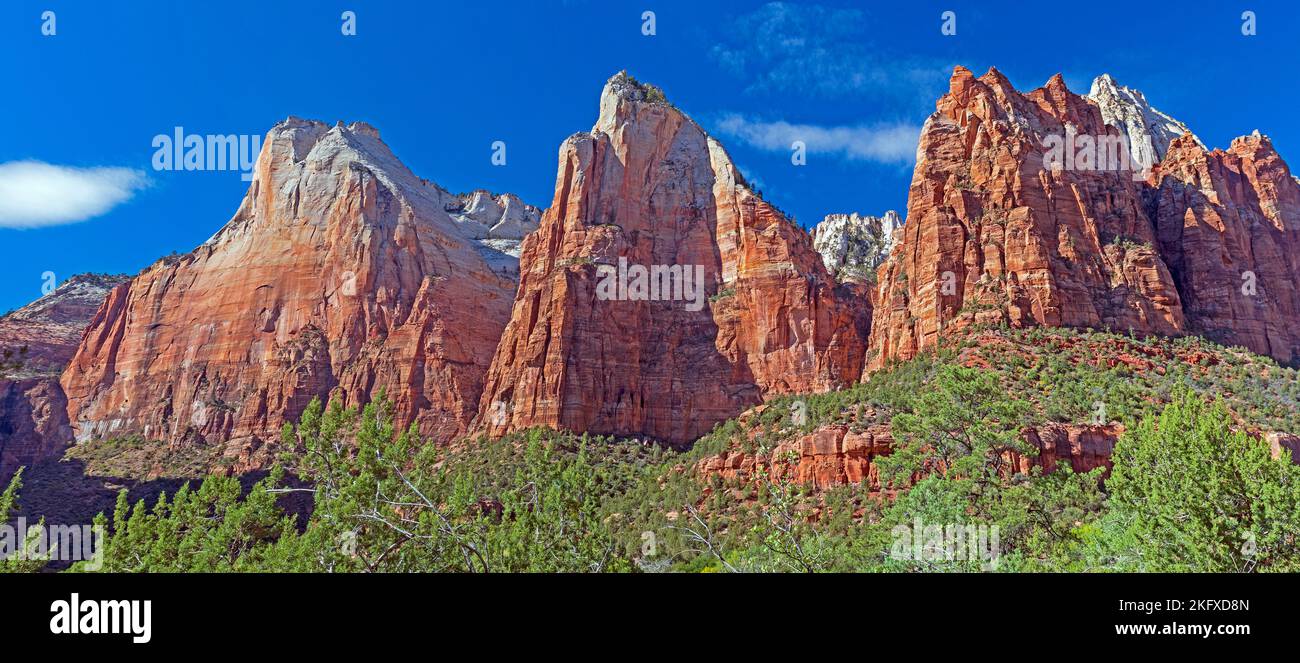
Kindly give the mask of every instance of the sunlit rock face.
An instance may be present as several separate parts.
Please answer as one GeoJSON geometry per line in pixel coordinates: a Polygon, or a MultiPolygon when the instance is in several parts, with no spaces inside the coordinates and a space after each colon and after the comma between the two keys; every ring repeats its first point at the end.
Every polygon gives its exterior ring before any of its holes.
{"type": "Polygon", "coordinates": [[[1300,225],[1300,186],[1265,136],[1237,138],[1228,150],[1207,150],[1186,126],[1150,107],[1141,93],[1116,86],[1108,76],[1099,77],[1088,98],[1069,92],[1059,74],[1040,89],[1021,94],[995,69],[978,78],[960,66],[922,131],[905,224],[896,247],[877,273],[870,369],[935,346],[941,335],[976,323],[1066,326],[1169,335],[1197,333],[1289,362],[1300,356],[1297,229],[1300,225]],[[1117,148],[1120,160],[1106,159],[1105,145],[1117,148]]]}
{"type": "MultiPolygon", "coordinates": [[[[334,125],[292,118],[276,125],[266,136],[251,185],[235,216],[215,236],[190,253],[160,260],[110,293],[61,379],[77,439],[133,434],[174,444],[225,443],[229,455],[245,456],[278,434],[285,421],[295,421],[312,397],[329,398],[348,406],[367,403],[383,392],[392,402],[397,425],[415,424],[434,441],[446,441],[465,431],[476,409],[488,363],[508,317],[516,283],[508,263],[447,212],[463,201],[413,174],[396,159],[374,128],[362,123],[334,125]]],[[[513,224],[512,237],[527,229],[513,212],[503,212],[489,229],[513,224]]],[[[489,197],[462,214],[488,219],[497,200],[489,197]]]]}
{"type": "Polygon", "coordinates": [[[824,265],[831,274],[841,281],[874,281],[876,268],[886,259],[892,250],[901,231],[902,220],[896,211],[890,210],[880,217],[855,214],[829,214],[812,231],[815,249],[822,255],[824,265]]]}
{"type": "Polygon", "coordinates": [[[523,242],[520,285],[513,312],[489,373],[478,425],[494,434],[536,425],[596,433],[646,436],[677,443],[693,439],[773,393],[821,391],[853,383],[861,374],[871,309],[865,289],[836,285],[807,233],[750,190],[723,147],[665,99],[661,91],[620,73],[605,84],[594,129],[570,137],[561,145],[555,195],[537,230],[523,242]],[[695,297],[666,299],[604,298],[601,292],[602,274],[622,266],[698,268],[704,284],[695,297]]]}

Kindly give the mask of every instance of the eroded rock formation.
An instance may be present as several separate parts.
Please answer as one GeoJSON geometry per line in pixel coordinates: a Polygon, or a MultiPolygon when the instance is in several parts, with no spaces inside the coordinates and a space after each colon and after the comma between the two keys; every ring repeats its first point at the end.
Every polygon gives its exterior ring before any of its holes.
{"type": "Polygon", "coordinates": [[[1300,357],[1300,187],[1268,138],[1258,134],[1235,139],[1227,150],[1206,150],[1190,137],[1176,139],[1153,175],[1152,208],[1160,249],[1177,283],[1190,331],[1227,345],[1240,345],[1288,364],[1300,357]]]}
{"type": "Polygon", "coordinates": [[[897,247],[878,272],[869,368],[908,358],[937,342],[942,332],[955,332],[973,323],[1066,326],[1169,335],[1198,333],[1288,362],[1300,355],[1300,299],[1296,286],[1300,271],[1300,186],[1264,136],[1238,138],[1228,150],[1207,151],[1181,124],[1151,109],[1139,93],[1118,94],[1107,76],[1094,85],[1094,100],[1069,92],[1059,74],[1043,87],[1022,95],[995,69],[978,78],[960,66],[922,131],[905,224],[897,247]],[[1149,169],[1126,154],[1130,141],[1148,146],[1161,161],[1149,169]]]}
{"type": "Polygon", "coordinates": [[[295,420],[312,398],[329,396],[348,406],[366,403],[385,390],[401,427],[414,422],[435,441],[445,441],[464,431],[476,409],[487,366],[508,316],[515,286],[510,274],[492,262],[491,253],[445,211],[462,203],[452,195],[413,174],[395,158],[374,128],[362,123],[333,126],[291,117],[270,130],[257,163],[253,183],[233,219],[206,243],[188,254],[161,260],[111,293],[62,378],[77,439],[133,434],[174,444],[228,442],[228,451],[243,456],[278,434],[283,423],[295,420]]]}
{"type": "Polygon", "coordinates": [[[875,278],[876,269],[890,254],[901,230],[902,220],[896,211],[890,210],[880,217],[860,215],[856,213],[827,215],[812,231],[815,249],[822,255],[823,262],[829,272],[839,280],[871,281],[875,278]]]}
{"type": "MultiPolygon", "coordinates": [[[[809,433],[791,437],[762,453],[748,453],[739,449],[731,449],[699,461],[696,470],[705,478],[715,476],[747,482],[770,481],[769,477],[825,490],[842,485],[860,485],[873,492],[900,488],[881,481],[878,459],[892,453],[894,441],[889,424],[876,423],[863,426],[837,424],[822,426],[809,433]]],[[[1029,473],[1038,467],[1044,472],[1053,472],[1064,462],[1075,472],[1082,473],[1101,467],[1109,471],[1113,447],[1123,430],[1119,424],[1085,425],[1051,423],[1022,430],[1022,438],[1037,454],[1007,454],[1007,473],[1029,473]]]]}
{"type": "Polygon", "coordinates": [[[591,132],[574,134],[561,145],[555,197],[538,230],[523,243],[520,286],[512,314],[489,374],[478,423],[493,434],[535,425],[606,434],[640,434],[672,442],[689,441],[773,393],[821,391],[851,383],[861,374],[871,307],[863,289],[836,285],[805,232],[750,190],[723,147],[665,99],[661,91],[620,74],[610,79],[601,95],[599,117],[591,132]],[[608,272],[674,267],[703,276],[702,292],[654,300],[619,287],[619,297],[604,297],[598,289],[608,272]]]}

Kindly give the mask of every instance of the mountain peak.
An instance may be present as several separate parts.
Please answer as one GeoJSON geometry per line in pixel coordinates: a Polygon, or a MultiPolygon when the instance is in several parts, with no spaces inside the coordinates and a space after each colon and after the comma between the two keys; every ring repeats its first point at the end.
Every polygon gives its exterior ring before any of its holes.
{"type": "MultiPolygon", "coordinates": [[[[1141,91],[1120,85],[1108,74],[1102,74],[1093,81],[1087,98],[1098,106],[1105,123],[1118,129],[1128,138],[1130,155],[1141,168],[1150,167],[1164,158],[1172,141],[1180,136],[1191,133],[1190,129],[1183,123],[1151,106],[1141,91]]],[[[1203,143],[1193,135],[1193,139],[1204,148],[1203,143]]]]}
{"type": "Polygon", "coordinates": [[[608,78],[602,93],[602,98],[612,95],[624,100],[667,104],[667,99],[662,89],[652,84],[642,82],[629,74],[625,69],[608,78]]]}
{"type": "Polygon", "coordinates": [[[874,280],[876,268],[888,257],[897,241],[903,222],[897,211],[890,210],[879,217],[855,213],[847,214],[829,214],[813,229],[814,247],[821,255],[826,269],[839,280],[874,280]]]}
{"type": "Polygon", "coordinates": [[[608,79],[602,91],[599,107],[599,116],[593,131],[611,134],[618,125],[638,117],[637,107],[646,106],[673,109],[660,87],[639,81],[623,70],[608,79]]]}

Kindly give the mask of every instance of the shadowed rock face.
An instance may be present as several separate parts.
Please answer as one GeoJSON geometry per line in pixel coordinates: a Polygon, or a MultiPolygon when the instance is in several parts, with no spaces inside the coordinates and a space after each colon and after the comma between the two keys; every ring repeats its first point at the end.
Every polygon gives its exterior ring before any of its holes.
{"type": "Polygon", "coordinates": [[[1160,249],[1171,269],[1180,291],[1189,330],[1225,344],[1244,346],[1257,353],[1269,355],[1282,362],[1293,362],[1300,358],[1300,186],[1267,137],[1256,134],[1235,139],[1228,150],[1207,151],[1189,136],[1175,140],[1152,178],[1155,189],[1151,195],[1160,249]]]}
{"type": "Polygon", "coordinates": [[[84,274],[71,277],[50,294],[0,319],[0,484],[5,484],[17,468],[60,455],[73,438],[66,411],[66,399],[57,378],[72,357],[87,325],[99,308],[111,288],[126,280],[125,276],[84,274]]]}
{"type": "Polygon", "coordinates": [[[296,419],[312,397],[330,396],[349,406],[366,403],[384,389],[393,402],[398,425],[417,423],[423,433],[440,442],[464,431],[475,410],[489,359],[508,317],[515,282],[488,262],[484,248],[445,211],[460,204],[453,195],[409,173],[368,124],[334,125],[291,118],[270,130],[257,163],[254,181],[233,219],[208,242],[186,255],[157,262],[109,295],[61,379],[78,440],[131,433],[176,444],[189,441],[229,442],[227,454],[242,454],[277,436],[282,423],[296,419]]]}
{"type": "Polygon", "coordinates": [[[1265,137],[1242,137],[1228,150],[1207,151],[1185,126],[1149,108],[1140,94],[1126,89],[1127,96],[1097,95],[1102,103],[1069,92],[1058,75],[1041,88],[1022,95],[995,69],[978,79],[960,66],[923,130],[900,244],[878,272],[870,368],[910,357],[935,343],[941,330],[956,331],[975,322],[1084,327],[1166,335],[1198,333],[1288,362],[1300,355],[1297,235],[1300,227],[1300,187],[1265,137]],[[1071,134],[1099,141],[1094,168],[1061,166],[1048,158],[1052,138],[1071,134]],[[1130,163],[1104,170],[1100,159],[1102,139],[1141,143],[1158,164],[1130,163]],[[1259,289],[1253,296],[1242,291],[1247,278],[1259,289]],[[1114,125],[1126,121],[1124,133],[1114,125]]]}
{"type": "Polygon", "coordinates": [[[521,281],[512,316],[494,358],[480,410],[480,425],[494,435],[535,424],[605,434],[641,434],[672,442],[689,441],[772,393],[823,391],[855,381],[862,369],[871,306],[864,289],[835,285],[806,233],[750,190],[722,147],[689,118],[664,100],[660,91],[621,74],[609,80],[601,96],[599,117],[592,131],[572,136],[561,145],[555,197],[537,232],[526,238],[521,259],[521,281]],[[702,272],[706,301],[603,300],[598,291],[606,272],[621,264],[632,266],[677,266],[702,272]]]}

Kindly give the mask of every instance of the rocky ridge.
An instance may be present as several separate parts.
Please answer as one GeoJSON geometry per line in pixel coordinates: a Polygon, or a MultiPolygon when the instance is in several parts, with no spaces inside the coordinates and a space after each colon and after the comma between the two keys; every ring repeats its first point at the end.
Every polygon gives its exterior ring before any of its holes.
{"type": "Polygon", "coordinates": [[[888,256],[896,243],[903,222],[896,211],[890,210],[880,217],[859,215],[858,213],[828,215],[813,228],[814,247],[821,255],[826,269],[839,280],[873,281],[876,269],[888,256]]]}
{"type": "Polygon", "coordinates": [[[111,289],[128,278],[120,275],[80,274],[71,277],[47,295],[0,318],[0,485],[5,484],[16,469],[60,455],[73,438],[67,415],[67,400],[58,381],[59,375],[72,357],[85,329],[111,289]]]}
{"type": "Polygon", "coordinates": [[[1229,150],[1206,151],[1190,133],[1171,140],[1162,161],[1148,171],[1102,167],[1098,161],[1049,160],[1051,140],[1073,135],[1107,140],[1122,137],[1096,102],[1069,91],[1058,74],[1042,88],[1020,94],[996,68],[978,78],[960,66],[922,130],[907,217],[899,244],[878,272],[870,368],[909,358],[938,342],[941,333],[954,333],[974,323],[1081,327],[1173,336],[1197,332],[1290,363],[1300,350],[1295,321],[1300,188],[1265,137],[1239,138],[1229,150]]]}

